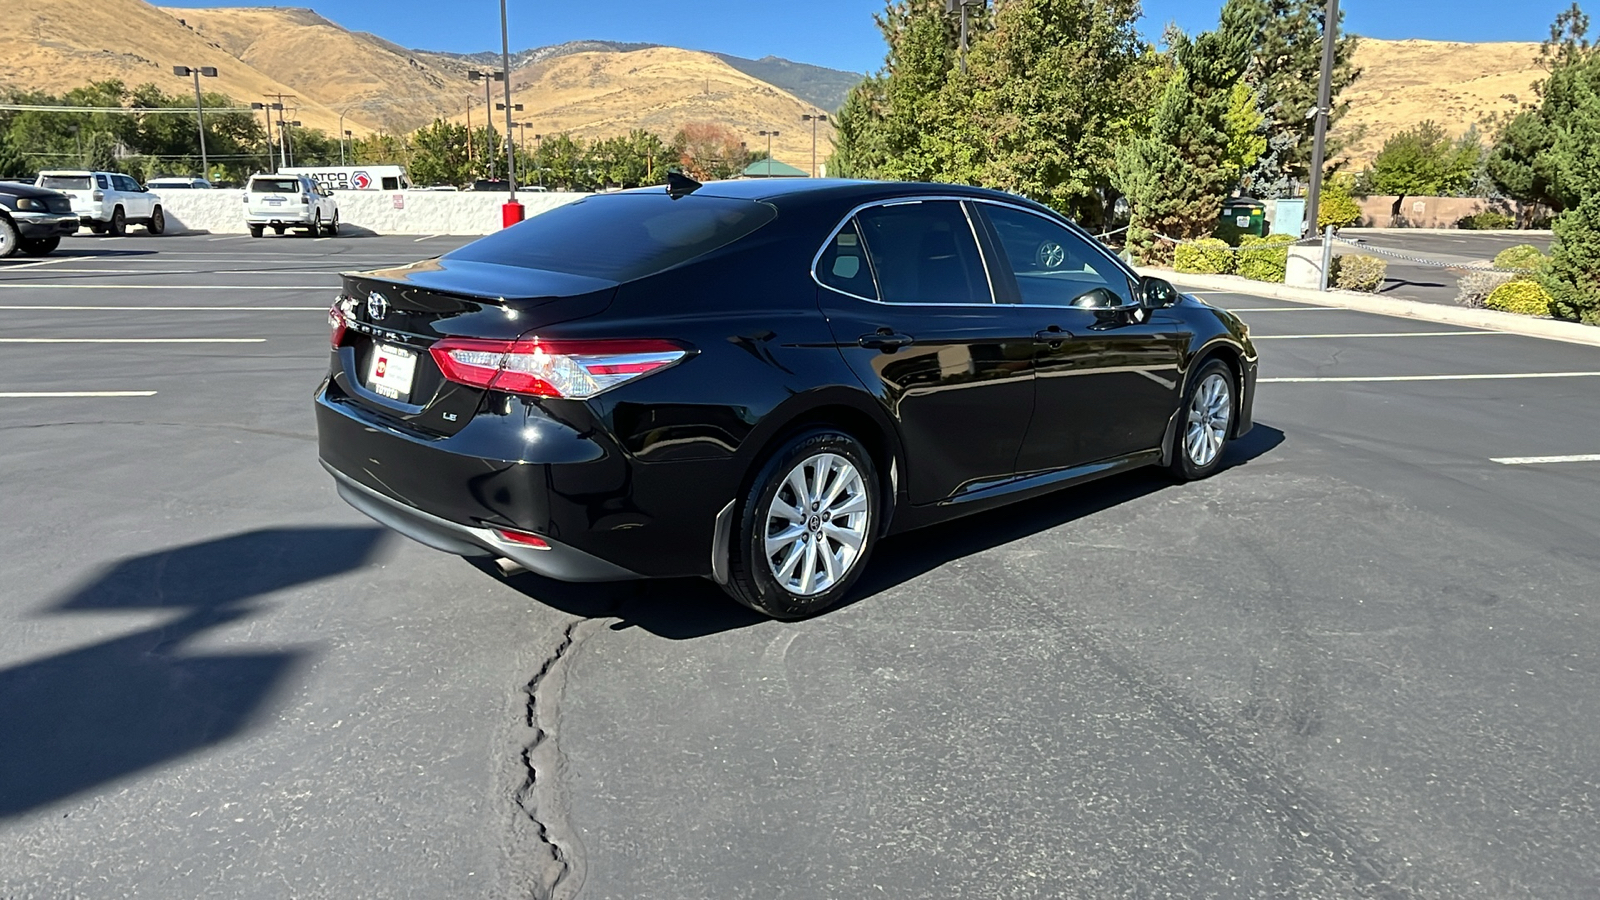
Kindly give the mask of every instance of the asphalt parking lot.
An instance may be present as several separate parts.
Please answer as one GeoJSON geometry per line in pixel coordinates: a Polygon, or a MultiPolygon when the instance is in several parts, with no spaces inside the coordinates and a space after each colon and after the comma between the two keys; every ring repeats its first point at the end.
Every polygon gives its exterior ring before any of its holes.
{"type": "Polygon", "coordinates": [[[1531,244],[1548,253],[1552,239],[1549,231],[1520,234],[1482,233],[1469,231],[1421,232],[1404,229],[1345,229],[1341,235],[1347,240],[1367,244],[1366,248],[1336,243],[1336,253],[1375,253],[1385,258],[1389,265],[1381,294],[1398,298],[1454,305],[1459,291],[1459,279],[1470,270],[1446,268],[1432,263],[1477,266],[1488,265],[1498,253],[1513,246],[1531,244]]]}
{"type": "Polygon", "coordinates": [[[412,261],[465,239],[246,237],[70,238],[57,257],[0,261],[0,266],[0,897],[546,897],[695,897],[1593,897],[1600,874],[1600,666],[1600,349],[1235,295],[1205,294],[1249,321],[1264,358],[1256,428],[1215,479],[1185,486],[1140,473],[884,542],[851,602],[812,621],[776,624],[743,611],[705,581],[571,587],[525,575],[507,580],[383,531],[341,502],[317,462],[310,397],[327,364],[325,313],[341,271],[412,261]]]}

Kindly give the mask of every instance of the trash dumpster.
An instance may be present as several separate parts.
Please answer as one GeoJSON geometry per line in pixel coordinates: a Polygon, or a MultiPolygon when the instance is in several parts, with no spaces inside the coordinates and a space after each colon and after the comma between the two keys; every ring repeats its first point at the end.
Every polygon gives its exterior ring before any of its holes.
{"type": "Polygon", "coordinates": [[[1216,235],[1236,247],[1243,236],[1261,237],[1265,235],[1265,205],[1256,200],[1248,197],[1235,197],[1224,202],[1216,235]]]}

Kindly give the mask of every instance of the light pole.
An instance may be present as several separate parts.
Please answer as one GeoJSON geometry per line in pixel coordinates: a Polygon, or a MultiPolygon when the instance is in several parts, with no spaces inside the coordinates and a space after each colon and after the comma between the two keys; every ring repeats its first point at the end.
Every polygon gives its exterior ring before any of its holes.
{"type": "Polygon", "coordinates": [[[202,177],[209,181],[210,176],[204,128],[202,95],[199,80],[201,76],[210,77],[217,77],[219,71],[214,67],[193,67],[180,65],[172,67],[174,75],[181,77],[193,77],[195,95],[200,154],[202,161],[202,177]]]}
{"type": "MultiPolygon", "coordinates": [[[[347,141],[353,143],[353,138],[351,130],[343,130],[341,138],[341,166],[345,166],[345,145],[347,141]]],[[[353,145],[352,147],[352,156],[353,154],[353,145]]]]}
{"type": "Polygon", "coordinates": [[[811,177],[817,178],[817,122],[828,122],[828,115],[820,114],[807,114],[802,116],[802,121],[810,121],[812,129],[812,154],[811,177]]]}
{"type": "MultiPolygon", "coordinates": [[[[504,76],[504,97],[508,139],[512,119],[510,70],[509,61],[509,38],[507,20],[507,0],[500,0],[500,12],[502,36],[502,65],[504,76]]],[[[507,166],[509,198],[503,212],[503,223],[523,220],[524,208],[516,201],[516,185],[515,154],[508,142],[507,151],[507,166]]]]}
{"type": "Polygon", "coordinates": [[[966,73],[966,57],[969,40],[969,12],[972,7],[985,7],[987,0],[945,0],[946,13],[950,15],[959,15],[959,63],[961,72],[966,73]]]}
{"type": "Polygon", "coordinates": [[[766,174],[769,178],[772,174],[771,164],[772,160],[771,147],[771,140],[773,137],[780,136],[780,132],[775,130],[770,131],[766,130],[760,130],[757,135],[767,137],[767,149],[765,163],[766,174]]]}
{"type": "MultiPolygon", "coordinates": [[[[1326,154],[1326,136],[1332,101],[1332,75],[1336,54],[1339,23],[1339,0],[1327,0],[1324,21],[1322,66],[1318,94],[1317,107],[1312,111],[1315,118],[1313,154],[1310,176],[1310,184],[1306,206],[1306,224],[1302,234],[1314,233],[1318,230],[1320,198],[1326,154]]],[[[1322,287],[1326,290],[1327,274],[1325,268],[1322,277],[1322,287]]]]}
{"type": "Polygon", "coordinates": [[[298,120],[285,121],[280,116],[279,127],[280,137],[284,143],[285,165],[293,168],[294,162],[291,128],[297,128],[302,126],[302,122],[298,120]]]}
{"type": "MultiPolygon", "coordinates": [[[[484,71],[472,70],[467,73],[469,80],[475,82],[482,80],[484,84],[486,108],[485,117],[491,148],[497,144],[493,125],[493,110],[494,106],[491,93],[491,82],[496,81],[505,81],[505,71],[484,71]]],[[[494,180],[496,168],[496,158],[495,153],[492,149],[489,155],[490,160],[489,179],[494,180]]]]}

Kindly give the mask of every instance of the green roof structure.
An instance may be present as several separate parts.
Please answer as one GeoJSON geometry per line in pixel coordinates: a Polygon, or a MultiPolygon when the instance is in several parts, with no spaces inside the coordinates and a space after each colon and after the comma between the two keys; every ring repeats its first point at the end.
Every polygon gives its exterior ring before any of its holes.
{"type": "Polygon", "coordinates": [[[809,177],[807,172],[774,159],[769,158],[754,162],[743,170],[742,176],[749,178],[782,178],[809,177]]]}

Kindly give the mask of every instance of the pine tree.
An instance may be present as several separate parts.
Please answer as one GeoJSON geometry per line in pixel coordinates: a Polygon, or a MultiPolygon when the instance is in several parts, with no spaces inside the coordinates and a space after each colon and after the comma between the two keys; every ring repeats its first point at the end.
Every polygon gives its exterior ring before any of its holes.
{"type": "Polygon", "coordinates": [[[1600,195],[1591,195],[1558,218],[1554,226],[1555,238],[1551,248],[1549,265],[1539,279],[1552,298],[1552,310],[1561,317],[1600,325],[1600,195]]]}
{"type": "MultiPolygon", "coordinates": [[[[1325,11],[1323,0],[1251,0],[1259,25],[1248,79],[1260,94],[1269,147],[1246,177],[1257,196],[1286,196],[1295,182],[1309,178],[1315,122],[1305,115],[1318,104],[1325,11]]],[[[1346,34],[1337,41],[1332,83],[1333,108],[1329,118],[1329,129],[1348,111],[1348,103],[1338,103],[1338,96],[1360,76],[1352,61],[1358,38],[1346,34]]],[[[1328,159],[1335,157],[1341,147],[1336,140],[1328,144],[1328,159]]]]}

